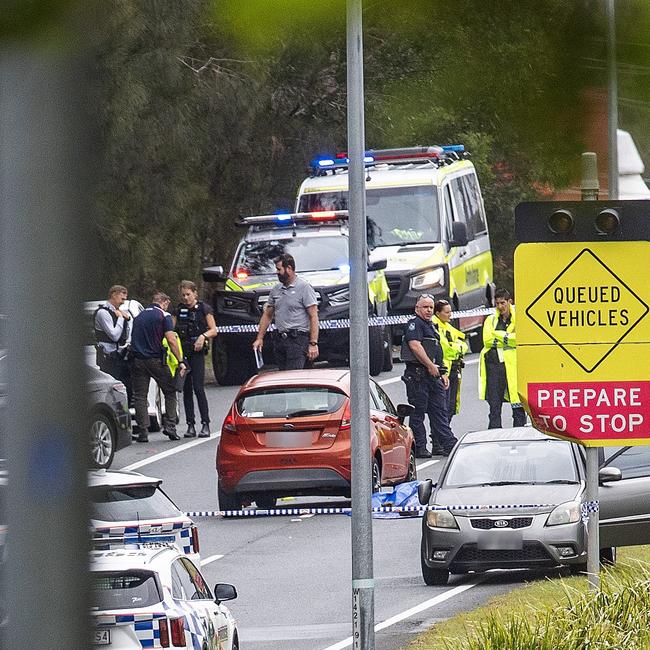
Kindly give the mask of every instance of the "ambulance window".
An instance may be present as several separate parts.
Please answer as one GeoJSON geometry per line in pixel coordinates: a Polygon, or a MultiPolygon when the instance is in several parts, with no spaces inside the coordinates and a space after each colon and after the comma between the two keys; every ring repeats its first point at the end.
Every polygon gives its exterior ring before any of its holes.
{"type": "Polygon", "coordinates": [[[467,198],[469,209],[469,224],[474,235],[485,233],[487,230],[480,194],[478,183],[476,178],[472,173],[462,177],[463,189],[467,198]]]}
{"type": "Polygon", "coordinates": [[[449,242],[452,238],[452,225],[451,225],[454,220],[453,206],[451,196],[451,190],[449,185],[445,185],[443,192],[443,197],[445,209],[445,218],[446,238],[449,242]]]}
{"type": "Polygon", "coordinates": [[[471,207],[464,185],[462,178],[455,178],[451,180],[451,187],[454,198],[455,208],[455,220],[466,224],[467,230],[467,235],[470,240],[474,238],[474,232],[472,228],[471,217],[471,207]]]}

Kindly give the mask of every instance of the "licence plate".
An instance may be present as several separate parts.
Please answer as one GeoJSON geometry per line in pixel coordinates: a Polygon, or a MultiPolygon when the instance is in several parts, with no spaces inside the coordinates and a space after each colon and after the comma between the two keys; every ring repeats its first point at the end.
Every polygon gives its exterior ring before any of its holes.
{"type": "Polygon", "coordinates": [[[519,550],[523,549],[523,541],[521,531],[505,531],[491,530],[482,532],[478,539],[478,550],[519,550]]]}
{"type": "Polygon", "coordinates": [[[312,440],[312,431],[272,431],[266,433],[266,438],[265,442],[267,447],[282,448],[307,447],[311,446],[312,440]]]}
{"type": "Polygon", "coordinates": [[[93,645],[108,645],[111,643],[110,636],[110,629],[103,629],[101,630],[95,630],[94,632],[93,645]]]}

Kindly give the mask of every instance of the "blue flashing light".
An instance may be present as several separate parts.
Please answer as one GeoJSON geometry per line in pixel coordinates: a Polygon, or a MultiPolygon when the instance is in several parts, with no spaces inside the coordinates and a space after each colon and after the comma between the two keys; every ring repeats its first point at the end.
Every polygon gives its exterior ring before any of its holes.
{"type": "Polygon", "coordinates": [[[286,213],[276,214],[276,220],[282,222],[286,221],[290,221],[292,219],[292,215],[286,213]]]}
{"type": "Polygon", "coordinates": [[[456,144],[454,145],[448,145],[442,146],[443,151],[452,152],[456,152],[461,153],[465,151],[465,149],[464,145],[460,144],[456,144]]]}
{"type": "Polygon", "coordinates": [[[375,162],[375,160],[374,156],[367,154],[366,154],[363,159],[363,162],[366,164],[371,164],[375,162]]]}

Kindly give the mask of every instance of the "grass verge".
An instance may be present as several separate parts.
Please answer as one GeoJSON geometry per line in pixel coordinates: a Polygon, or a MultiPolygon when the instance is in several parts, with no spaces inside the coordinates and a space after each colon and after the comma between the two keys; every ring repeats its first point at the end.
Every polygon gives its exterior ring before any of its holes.
{"type": "Polygon", "coordinates": [[[494,597],[478,609],[460,614],[434,626],[411,643],[406,650],[575,650],[600,650],[611,649],[642,650],[650,647],[650,545],[619,549],[617,565],[601,572],[601,590],[597,593],[588,592],[587,578],[583,576],[544,580],[527,584],[506,594],[494,597]]]}

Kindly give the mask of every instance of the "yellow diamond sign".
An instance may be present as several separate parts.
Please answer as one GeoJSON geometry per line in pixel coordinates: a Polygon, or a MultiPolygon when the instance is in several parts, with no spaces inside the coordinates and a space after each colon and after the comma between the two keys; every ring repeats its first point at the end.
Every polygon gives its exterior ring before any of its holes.
{"type": "Polygon", "coordinates": [[[526,308],[526,314],[537,326],[587,373],[594,371],[634,329],[646,315],[650,309],[644,301],[623,278],[591,249],[584,248],[564,266],[552,280],[526,308]]]}

